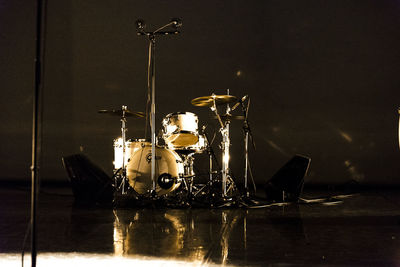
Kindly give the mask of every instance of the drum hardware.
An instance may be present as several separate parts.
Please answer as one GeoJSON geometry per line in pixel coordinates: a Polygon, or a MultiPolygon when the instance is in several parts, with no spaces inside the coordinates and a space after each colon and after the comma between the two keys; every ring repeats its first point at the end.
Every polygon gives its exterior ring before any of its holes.
{"type": "MultiPolygon", "coordinates": [[[[126,133],[127,129],[126,124],[126,116],[127,106],[123,105],[122,104],[121,113],[121,123],[122,143],[123,153],[122,160],[122,164],[121,171],[122,171],[120,188],[121,192],[123,195],[126,194],[126,185],[127,187],[126,178],[127,180],[126,173],[126,166],[125,162],[126,152],[126,145],[125,147],[126,141],[126,133]]],[[[117,181],[116,184],[117,186],[117,181]]]]}
{"type": "MultiPolygon", "coordinates": [[[[122,105],[121,109],[117,110],[99,110],[98,113],[111,115],[120,117],[121,125],[121,135],[120,144],[119,144],[122,148],[122,154],[121,165],[115,165],[115,172],[113,176],[114,178],[114,187],[122,193],[123,195],[127,193],[127,188],[128,186],[126,172],[126,165],[127,161],[126,156],[127,143],[126,138],[126,133],[128,129],[126,123],[127,125],[127,117],[140,118],[144,117],[144,112],[129,111],[126,105],[122,105]]],[[[116,146],[116,142],[114,140],[114,146],[116,146]]],[[[116,153],[115,154],[115,160],[117,160],[116,153]]]]}
{"type": "Polygon", "coordinates": [[[227,91],[227,95],[217,95],[213,94],[210,96],[199,97],[194,99],[190,102],[195,106],[205,107],[209,107],[213,113],[214,112],[215,116],[218,120],[220,125],[220,132],[222,136],[221,148],[222,152],[222,168],[221,172],[222,176],[222,198],[226,199],[228,191],[232,188],[227,188],[227,183],[231,178],[229,174],[229,164],[230,154],[229,149],[230,145],[229,128],[230,120],[222,120],[221,116],[218,112],[217,105],[226,104],[225,114],[221,115],[229,119],[231,109],[230,108],[229,103],[234,102],[237,98],[234,96],[229,95],[229,88],[227,91]]]}
{"type": "MultiPolygon", "coordinates": [[[[156,152],[156,144],[155,121],[155,114],[156,110],[155,95],[156,92],[155,87],[156,74],[155,69],[155,53],[156,35],[178,34],[178,31],[168,32],[162,32],[166,27],[172,26],[175,28],[182,26],[181,20],[177,19],[173,19],[165,25],[151,32],[144,32],[145,24],[143,20],[140,19],[136,21],[137,35],[142,36],[148,37],[149,43],[149,50],[148,79],[148,99],[147,103],[149,103],[151,98],[151,112],[150,116],[151,134],[151,153],[152,157],[151,164],[151,174],[152,186],[151,193],[153,198],[156,198],[156,184],[157,184],[155,172],[156,172],[156,161],[154,157],[156,152]]],[[[147,112],[148,105],[146,109],[147,112]]]]}
{"type": "MultiPolygon", "coordinates": [[[[253,139],[252,136],[250,125],[248,119],[248,113],[250,105],[250,99],[247,97],[249,96],[245,96],[239,101],[242,108],[243,115],[244,119],[243,121],[244,143],[245,164],[244,175],[244,197],[249,198],[250,196],[248,185],[248,176],[249,170],[252,180],[252,174],[249,160],[248,151],[249,138],[250,136],[251,140],[254,150],[256,147],[253,139]],[[247,105],[243,104],[246,98],[248,98],[247,105]]],[[[254,191],[256,191],[254,180],[253,179],[254,191]]]]}
{"type": "Polygon", "coordinates": [[[215,161],[217,169],[220,169],[220,165],[212,147],[212,143],[209,138],[207,133],[204,131],[206,127],[202,127],[202,135],[203,135],[205,139],[207,144],[206,151],[208,155],[209,161],[208,179],[206,184],[200,186],[200,188],[196,188],[196,192],[193,195],[193,197],[196,197],[201,194],[206,194],[210,203],[212,203],[213,199],[215,196],[215,194],[213,186],[215,179],[216,181],[215,176],[220,172],[216,171],[213,171],[213,160],[215,161]],[[204,190],[207,189],[209,190],[204,190]]]}

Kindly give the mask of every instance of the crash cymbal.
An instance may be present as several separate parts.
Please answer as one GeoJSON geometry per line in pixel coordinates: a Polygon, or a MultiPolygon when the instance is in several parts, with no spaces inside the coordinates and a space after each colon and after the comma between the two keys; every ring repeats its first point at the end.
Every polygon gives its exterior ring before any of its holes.
{"type": "MultiPolygon", "coordinates": [[[[227,119],[228,121],[235,120],[244,120],[245,117],[240,115],[235,115],[227,114],[229,115],[223,114],[225,115],[220,115],[221,119],[222,120],[226,121],[227,119]]],[[[213,115],[215,116],[212,116],[213,119],[217,119],[217,116],[213,115]]]]}
{"type": "Polygon", "coordinates": [[[213,95],[209,96],[205,96],[196,98],[192,100],[191,99],[191,104],[195,106],[206,107],[211,107],[213,104],[213,99],[215,99],[216,106],[217,105],[218,105],[230,103],[235,102],[237,98],[235,96],[229,95],[213,95]]]}
{"type": "MultiPolygon", "coordinates": [[[[99,110],[98,113],[104,114],[108,114],[110,115],[122,117],[123,113],[124,112],[120,109],[118,110],[99,110]]],[[[125,113],[125,117],[129,117],[140,118],[144,117],[146,115],[142,112],[132,111],[126,110],[125,113]]]]}

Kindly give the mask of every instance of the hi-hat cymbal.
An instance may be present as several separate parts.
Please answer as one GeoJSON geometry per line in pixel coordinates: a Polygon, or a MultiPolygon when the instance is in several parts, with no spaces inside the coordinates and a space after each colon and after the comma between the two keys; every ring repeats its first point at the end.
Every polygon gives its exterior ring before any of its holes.
{"type": "Polygon", "coordinates": [[[209,96],[205,96],[196,98],[192,100],[191,99],[191,104],[195,106],[208,107],[214,106],[213,105],[213,99],[215,99],[216,106],[217,105],[218,105],[230,103],[235,102],[237,98],[235,96],[229,95],[213,95],[209,96]]]}
{"type": "MultiPolygon", "coordinates": [[[[220,115],[221,119],[221,120],[225,121],[228,120],[226,121],[237,120],[244,120],[245,117],[240,115],[235,115],[227,114],[223,114],[225,115],[220,115]]],[[[215,116],[212,116],[213,119],[217,119],[217,116],[213,115],[215,116]]]]}
{"type": "MultiPolygon", "coordinates": [[[[108,114],[110,115],[122,117],[123,115],[123,110],[119,109],[120,110],[99,110],[98,113],[104,114],[108,114]]],[[[133,111],[125,110],[125,117],[142,118],[146,115],[142,112],[133,111]]]]}

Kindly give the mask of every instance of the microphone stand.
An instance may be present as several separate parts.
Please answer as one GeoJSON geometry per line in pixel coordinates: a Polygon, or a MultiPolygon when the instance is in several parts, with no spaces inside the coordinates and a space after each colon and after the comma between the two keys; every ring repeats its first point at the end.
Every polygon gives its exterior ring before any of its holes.
{"type": "Polygon", "coordinates": [[[155,175],[156,165],[155,159],[156,161],[155,148],[156,142],[155,119],[156,104],[155,103],[155,82],[156,78],[155,65],[155,53],[156,35],[161,35],[178,34],[178,31],[161,31],[164,29],[172,25],[178,24],[174,21],[172,21],[167,24],[163,26],[152,32],[147,32],[143,31],[143,28],[138,26],[138,31],[137,35],[142,36],[147,36],[149,41],[149,64],[150,66],[148,70],[150,72],[148,76],[150,79],[150,83],[148,83],[148,91],[152,90],[151,91],[151,113],[150,117],[151,127],[151,145],[152,143],[151,152],[151,176],[152,184],[151,195],[154,199],[156,196],[156,179],[155,175]]]}
{"type": "Polygon", "coordinates": [[[44,56],[46,17],[46,4],[45,0],[36,0],[36,40],[35,68],[34,87],[32,131],[32,154],[31,177],[31,218],[30,222],[31,230],[31,266],[36,267],[37,259],[37,207],[39,179],[39,161],[41,149],[41,134],[42,118],[41,114],[42,108],[42,104],[40,99],[42,95],[44,72],[44,56]]]}
{"type": "MultiPolygon", "coordinates": [[[[249,138],[251,135],[251,131],[250,126],[248,120],[248,113],[250,102],[250,98],[246,107],[242,101],[240,102],[241,104],[244,117],[243,127],[244,135],[245,158],[245,162],[244,181],[244,190],[245,198],[249,198],[250,195],[248,187],[248,177],[249,163],[248,148],[249,138]]],[[[255,149],[255,145],[254,143],[253,138],[251,138],[252,144],[255,149]]]]}

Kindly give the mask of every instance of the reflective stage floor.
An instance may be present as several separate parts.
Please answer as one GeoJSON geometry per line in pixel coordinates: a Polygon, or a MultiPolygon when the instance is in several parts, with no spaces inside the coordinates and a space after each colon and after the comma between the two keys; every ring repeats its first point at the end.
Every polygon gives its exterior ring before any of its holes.
{"type": "MultiPolygon", "coordinates": [[[[217,266],[221,265],[236,266],[319,266],[400,266],[400,198],[399,191],[364,191],[346,198],[340,197],[324,203],[294,204],[255,209],[127,209],[113,210],[108,208],[90,207],[74,207],[73,196],[68,188],[52,188],[42,188],[38,210],[38,266],[116,266],[217,266]]],[[[0,266],[21,266],[21,251],[30,213],[30,188],[11,186],[3,187],[0,191],[0,266]]],[[[334,192],[320,192],[306,190],[302,196],[308,199],[331,195],[334,192]]],[[[25,259],[25,266],[30,266],[29,255],[25,259]]],[[[29,238],[25,248],[29,252],[29,238]]]]}

